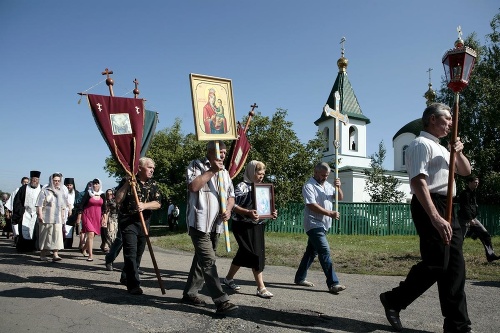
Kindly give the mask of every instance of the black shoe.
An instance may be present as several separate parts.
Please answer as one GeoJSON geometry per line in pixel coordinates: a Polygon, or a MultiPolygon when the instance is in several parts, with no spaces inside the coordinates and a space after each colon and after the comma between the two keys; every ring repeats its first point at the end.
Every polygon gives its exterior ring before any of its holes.
{"type": "Polygon", "coordinates": [[[132,295],[141,295],[143,294],[143,290],[138,286],[134,288],[127,291],[132,295]]]}
{"type": "Polygon", "coordinates": [[[399,332],[402,331],[403,327],[400,320],[399,314],[400,310],[391,309],[389,305],[385,296],[385,293],[381,293],[383,294],[380,294],[380,300],[383,306],[385,311],[386,317],[389,322],[394,329],[399,332]]]}
{"type": "Polygon", "coordinates": [[[492,255],[487,255],[487,261],[490,262],[497,260],[499,260],[500,258],[500,257],[493,253],[492,255]]]}
{"type": "Polygon", "coordinates": [[[238,309],[238,306],[229,302],[230,301],[224,301],[226,302],[219,303],[217,306],[217,308],[216,313],[221,314],[227,313],[234,310],[238,309]]]}
{"type": "Polygon", "coordinates": [[[109,271],[113,271],[113,264],[111,263],[106,263],[106,270],[109,271]]]}
{"type": "Polygon", "coordinates": [[[138,273],[139,275],[143,275],[144,273],[144,271],[143,271],[139,269],[138,268],[138,273]]]}
{"type": "Polygon", "coordinates": [[[205,301],[200,298],[196,296],[183,295],[182,300],[182,302],[197,306],[203,306],[207,303],[205,301]]]}

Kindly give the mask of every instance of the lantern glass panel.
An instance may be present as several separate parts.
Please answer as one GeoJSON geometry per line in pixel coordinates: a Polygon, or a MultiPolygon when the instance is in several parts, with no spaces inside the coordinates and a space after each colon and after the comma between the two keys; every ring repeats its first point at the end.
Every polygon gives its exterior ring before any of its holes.
{"type": "Polygon", "coordinates": [[[446,58],[443,63],[445,75],[446,77],[446,82],[450,82],[450,73],[449,60],[448,62],[449,57],[446,57],[446,58]]]}
{"type": "Polygon", "coordinates": [[[466,82],[468,82],[470,77],[471,71],[472,73],[472,69],[474,62],[474,57],[471,55],[466,53],[465,58],[465,66],[463,74],[463,80],[466,82]]]}

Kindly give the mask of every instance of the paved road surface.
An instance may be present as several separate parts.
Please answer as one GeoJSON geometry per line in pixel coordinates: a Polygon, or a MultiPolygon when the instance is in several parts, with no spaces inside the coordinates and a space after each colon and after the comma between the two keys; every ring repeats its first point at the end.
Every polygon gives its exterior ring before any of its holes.
{"type": "MultiPolygon", "coordinates": [[[[308,279],[317,285],[312,288],[293,285],[294,268],[268,266],[263,273],[268,289],[276,295],[270,300],[258,298],[255,294],[256,289],[250,270],[242,268],[236,277],[241,289],[239,293],[230,293],[231,301],[240,306],[237,312],[225,317],[215,316],[215,308],[209,297],[205,297],[209,304],[201,308],[181,303],[180,299],[193,254],[155,248],[154,252],[166,290],[166,295],[161,294],[148,251],[144,254],[142,284],[145,294],[140,296],[130,296],[118,281],[122,265],[121,256],[115,264],[115,271],[111,272],[105,270],[102,252],[97,251],[93,262],[86,262],[84,257],[76,250],[62,251],[63,262],[40,262],[37,254],[17,254],[11,245],[12,241],[1,238],[0,243],[0,307],[3,313],[0,322],[0,332],[16,333],[21,332],[59,332],[78,333],[100,332],[107,333],[122,332],[304,332],[315,333],[338,332],[391,332],[378,297],[379,293],[393,287],[400,281],[401,277],[391,277],[339,274],[340,281],[348,287],[339,295],[327,294],[323,274],[319,271],[310,271],[308,279]]],[[[500,282],[489,282],[467,281],[468,306],[474,332],[489,333],[500,333],[500,282]]],[[[435,285],[401,314],[405,332],[441,332],[442,320],[435,285]]],[[[219,275],[224,276],[230,265],[229,259],[217,259],[219,275]]],[[[204,289],[201,294],[207,295],[204,289]]]]}

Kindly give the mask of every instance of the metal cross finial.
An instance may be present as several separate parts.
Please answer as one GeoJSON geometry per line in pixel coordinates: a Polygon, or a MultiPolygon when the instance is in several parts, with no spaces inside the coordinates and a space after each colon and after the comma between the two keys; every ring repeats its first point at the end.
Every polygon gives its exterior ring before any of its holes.
{"type": "Polygon", "coordinates": [[[136,78],[135,78],[133,82],[135,86],[135,89],[133,91],[135,99],[136,97],[137,99],[137,97],[139,94],[140,93],[138,88],[139,82],[136,78]]]}
{"type": "Polygon", "coordinates": [[[110,74],[113,74],[113,71],[108,70],[108,68],[107,67],[103,73],[102,71],[102,75],[106,75],[107,76],[106,83],[109,88],[110,94],[110,96],[114,96],[113,87],[112,87],[114,83],[113,79],[110,76],[110,74]]]}
{"type": "Polygon", "coordinates": [[[346,39],[347,38],[343,37],[342,36],[340,44],[342,45],[341,48],[341,54],[343,58],[345,51],[344,44],[346,40],[346,39]]]}
{"type": "Polygon", "coordinates": [[[426,71],[429,73],[429,84],[431,84],[431,72],[433,69],[434,68],[430,68],[426,71]]]}
{"type": "Polygon", "coordinates": [[[462,35],[462,31],[461,26],[458,26],[457,29],[458,34],[458,38],[461,39],[462,35]]]}

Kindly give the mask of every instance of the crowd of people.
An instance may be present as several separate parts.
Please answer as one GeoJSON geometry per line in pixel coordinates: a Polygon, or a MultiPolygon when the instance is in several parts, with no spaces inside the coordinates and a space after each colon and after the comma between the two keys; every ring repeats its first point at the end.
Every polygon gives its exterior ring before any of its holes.
{"type": "MultiPolygon", "coordinates": [[[[39,183],[40,172],[31,170],[30,177],[22,177],[22,186],[14,191],[10,197],[2,196],[2,214],[5,220],[4,229],[8,238],[12,232],[18,252],[31,252],[39,249],[41,261],[61,261],[60,251],[72,247],[74,235],[79,235],[79,248],[88,261],[93,261],[94,237],[101,235],[101,249],[106,255],[106,269],[113,270],[113,263],[122,248],[124,265],[120,281],[132,295],[141,295],[143,291],[140,286],[140,265],[146,242],[145,228],[149,230],[149,221],[153,210],[161,208],[162,198],[156,182],[153,178],[155,164],[152,159],[144,157],[139,160],[139,170],[135,177],[125,177],[114,190],[102,191],[100,179],[93,179],[82,192],[76,191],[74,178],[65,178],[57,172],[50,175],[48,184],[42,187],[39,183]]],[[[500,259],[494,252],[490,236],[478,219],[475,191],[479,183],[478,177],[471,176],[472,166],[462,151],[464,146],[459,138],[448,147],[455,153],[456,173],[468,177],[468,188],[459,195],[460,209],[458,219],[453,214],[451,223],[444,218],[448,192],[449,152],[438,140],[448,135],[452,125],[450,107],[440,103],[433,103],[425,109],[422,116],[424,129],[408,148],[406,158],[412,195],[411,208],[412,217],[420,239],[421,261],[412,267],[405,280],[391,290],[380,294],[380,300],[388,321],[396,331],[403,330],[399,313],[437,282],[442,313],[444,317],[443,332],[465,333],[471,331],[471,322],[468,316],[465,291],[465,266],[462,249],[464,236],[471,234],[479,238],[483,244],[488,262],[500,259]]],[[[234,186],[224,163],[227,150],[223,141],[208,141],[205,156],[190,162],[186,171],[188,198],[186,217],[187,232],[194,246],[194,254],[182,297],[183,302],[198,306],[207,304],[198,292],[205,286],[220,315],[239,308],[230,301],[224,287],[236,292],[242,288],[233,279],[241,267],[251,268],[256,284],[255,296],[269,299],[275,296],[265,286],[263,276],[265,264],[265,225],[268,220],[261,217],[256,208],[254,191],[255,185],[264,182],[266,169],[264,162],[254,160],[247,163],[242,182],[234,186]],[[232,218],[232,232],[238,244],[238,250],[225,277],[220,279],[216,264],[216,249],[225,222],[232,218]]],[[[347,289],[340,283],[334,268],[327,235],[334,219],[340,219],[340,213],[334,210],[332,202],[343,197],[340,178],[329,184],[330,166],[322,161],[316,165],[312,177],[303,185],[302,194],[305,205],[303,225],[308,238],[306,247],[294,278],[295,284],[311,288],[315,284],[307,280],[307,272],[317,255],[326,278],[326,290],[335,295],[347,289]]],[[[176,230],[178,223],[179,209],[169,200],[168,223],[170,230],[176,230]]],[[[278,216],[278,212],[273,210],[270,216],[275,220],[278,216]]]]}

